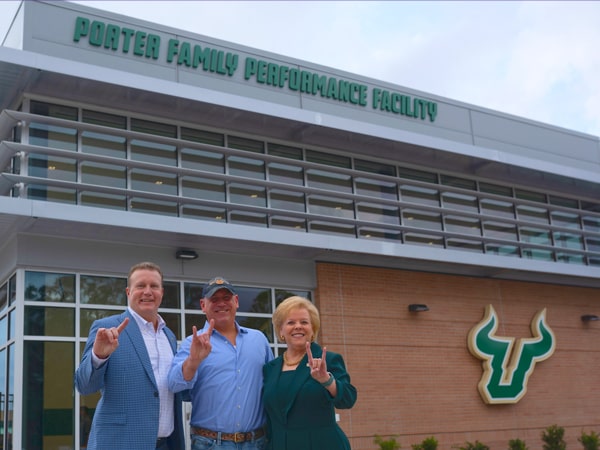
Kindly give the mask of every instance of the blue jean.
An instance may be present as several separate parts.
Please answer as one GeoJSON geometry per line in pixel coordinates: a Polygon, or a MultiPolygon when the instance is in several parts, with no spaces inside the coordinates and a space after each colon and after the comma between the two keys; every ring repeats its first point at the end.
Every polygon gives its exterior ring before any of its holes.
{"type": "Polygon", "coordinates": [[[192,435],[191,438],[192,443],[191,450],[213,450],[211,449],[219,450],[223,449],[238,450],[264,450],[266,446],[266,439],[264,436],[254,440],[241,443],[236,443],[232,441],[210,439],[199,435],[192,435]]]}

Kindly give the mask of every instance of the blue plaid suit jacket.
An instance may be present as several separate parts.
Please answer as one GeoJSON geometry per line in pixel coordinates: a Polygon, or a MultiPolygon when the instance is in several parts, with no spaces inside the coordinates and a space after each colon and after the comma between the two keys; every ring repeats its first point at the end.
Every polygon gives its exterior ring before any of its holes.
{"type": "MultiPolygon", "coordinates": [[[[159,418],[159,396],[151,364],[141,332],[135,320],[127,310],[124,313],[97,320],[92,325],[80,364],[75,374],[75,386],[81,394],[85,395],[101,391],[101,397],[96,408],[88,443],[88,450],[153,450],[156,446],[159,418]],[[131,320],[119,337],[119,345],[104,365],[96,370],[92,367],[91,353],[98,328],[109,328],[117,326],[127,317],[131,320]]],[[[176,394],[174,403],[175,419],[175,429],[169,441],[169,449],[174,450],[184,450],[181,394],[176,394]]],[[[164,328],[175,354],[177,345],[175,336],[169,329],[164,328]]]]}

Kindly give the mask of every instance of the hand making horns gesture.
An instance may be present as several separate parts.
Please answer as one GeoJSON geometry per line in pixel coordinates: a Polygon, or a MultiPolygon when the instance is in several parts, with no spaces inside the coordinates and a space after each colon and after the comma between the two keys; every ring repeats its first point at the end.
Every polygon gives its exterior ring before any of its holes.
{"type": "Polygon", "coordinates": [[[94,341],[93,352],[99,359],[107,359],[117,348],[119,344],[118,340],[120,334],[129,322],[129,318],[125,318],[118,327],[106,328],[99,328],[94,341]]]}
{"type": "Polygon", "coordinates": [[[190,356],[193,360],[200,361],[204,360],[210,353],[212,349],[210,338],[213,332],[214,328],[214,319],[211,319],[209,323],[209,327],[206,332],[198,335],[196,326],[192,326],[192,339],[190,349],[190,356]]]}
{"type": "Polygon", "coordinates": [[[326,347],[323,347],[322,356],[321,358],[313,358],[310,346],[310,342],[306,342],[306,351],[308,358],[308,365],[310,369],[310,374],[316,381],[320,383],[326,383],[329,379],[329,374],[327,370],[326,357],[326,347]]]}

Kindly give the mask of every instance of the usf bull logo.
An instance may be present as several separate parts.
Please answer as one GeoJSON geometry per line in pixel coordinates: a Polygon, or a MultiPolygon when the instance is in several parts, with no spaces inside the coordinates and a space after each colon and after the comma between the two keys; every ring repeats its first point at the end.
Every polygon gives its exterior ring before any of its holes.
{"type": "Polygon", "coordinates": [[[546,308],[537,313],[532,320],[531,325],[532,338],[519,338],[514,346],[515,339],[511,337],[497,337],[495,334],[498,327],[498,318],[492,305],[487,305],[483,320],[470,330],[468,337],[468,344],[470,352],[476,357],[483,360],[483,375],[478,385],[478,389],[484,401],[489,404],[516,403],[526,394],[528,378],[533,372],[535,364],[548,358],[552,355],[555,349],[555,336],[546,322],[546,308]]]}

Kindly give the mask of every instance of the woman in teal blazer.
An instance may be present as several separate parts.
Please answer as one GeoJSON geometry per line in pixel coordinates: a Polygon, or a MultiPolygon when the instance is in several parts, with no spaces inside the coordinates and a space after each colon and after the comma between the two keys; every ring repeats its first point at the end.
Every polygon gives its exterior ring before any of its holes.
{"type": "Polygon", "coordinates": [[[279,339],[287,344],[287,349],[283,354],[266,364],[263,369],[264,379],[263,397],[267,418],[268,450],[350,450],[350,445],[348,439],[335,420],[335,409],[350,409],[357,400],[357,389],[352,385],[341,354],[330,352],[314,343],[320,327],[319,313],[315,306],[305,298],[294,296],[283,301],[277,308],[273,316],[273,322],[279,339]]]}

